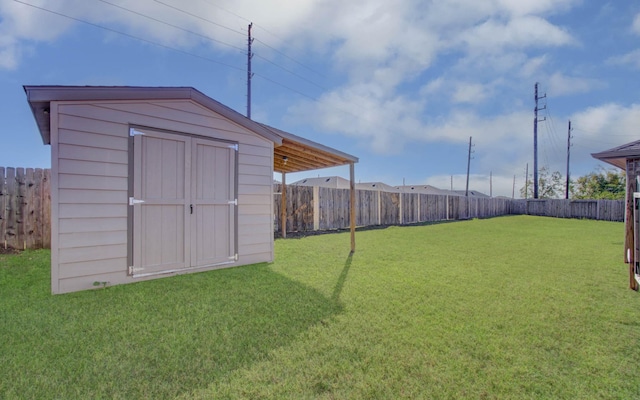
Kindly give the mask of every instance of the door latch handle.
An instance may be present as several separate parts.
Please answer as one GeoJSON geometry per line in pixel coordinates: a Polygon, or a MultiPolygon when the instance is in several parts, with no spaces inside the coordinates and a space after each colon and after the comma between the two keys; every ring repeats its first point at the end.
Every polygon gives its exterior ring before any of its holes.
{"type": "Polygon", "coordinates": [[[190,204],[190,213],[193,214],[193,204],[190,204]]]}

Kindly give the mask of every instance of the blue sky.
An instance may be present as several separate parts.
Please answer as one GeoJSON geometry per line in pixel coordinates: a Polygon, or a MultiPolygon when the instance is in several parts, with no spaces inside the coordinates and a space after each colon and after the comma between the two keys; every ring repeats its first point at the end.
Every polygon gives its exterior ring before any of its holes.
{"type": "MultiPolygon", "coordinates": [[[[539,116],[547,120],[538,124],[538,165],[566,175],[567,123],[572,120],[571,177],[577,177],[607,166],[593,159],[589,154],[640,139],[640,3],[628,1],[562,0],[349,0],[189,0],[0,0],[0,166],[49,167],[50,148],[42,143],[21,85],[190,86],[242,113],[246,113],[246,34],[248,22],[254,22],[252,118],[360,157],[355,173],[358,181],[382,181],[389,184],[429,184],[446,188],[465,189],[469,136],[473,137],[470,188],[489,194],[491,174],[493,195],[511,196],[515,175],[516,193],[524,184],[526,164],[533,171],[533,136],[534,82],[539,82],[540,94],[546,94],[539,116]]],[[[348,175],[348,167],[288,175],[289,182],[309,176],[348,175]]]]}

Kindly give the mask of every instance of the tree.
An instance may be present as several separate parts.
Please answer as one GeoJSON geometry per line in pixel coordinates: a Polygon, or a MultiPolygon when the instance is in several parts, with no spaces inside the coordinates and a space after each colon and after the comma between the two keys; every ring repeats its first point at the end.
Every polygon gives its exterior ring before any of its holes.
{"type": "Polygon", "coordinates": [[[598,172],[593,172],[587,175],[579,177],[574,188],[574,198],[579,199],[603,199],[620,200],[625,198],[626,184],[626,177],[624,171],[606,170],[599,168],[598,172]]]}
{"type": "MultiPolygon", "coordinates": [[[[564,193],[565,184],[563,181],[561,173],[557,171],[550,174],[547,167],[544,167],[539,170],[538,177],[538,198],[543,199],[559,198],[560,195],[564,193]]],[[[522,197],[533,198],[534,196],[534,191],[533,182],[527,177],[526,185],[519,190],[522,197]]]]}

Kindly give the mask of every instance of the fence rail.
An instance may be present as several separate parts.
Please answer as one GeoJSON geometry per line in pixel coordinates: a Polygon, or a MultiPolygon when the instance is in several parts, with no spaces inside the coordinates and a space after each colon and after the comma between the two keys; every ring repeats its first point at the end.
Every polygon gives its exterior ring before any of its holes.
{"type": "MultiPolygon", "coordinates": [[[[611,221],[624,221],[625,205],[624,200],[558,200],[554,199],[536,200],[493,198],[482,198],[412,193],[394,193],[364,190],[356,190],[356,226],[395,225],[523,214],[564,218],[581,218],[611,221]]],[[[0,167],[0,247],[21,249],[28,248],[49,248],[51,244],[51,229],[50,170],[44,169],[0,167]]],[[[338,189],[298,186],[288,186],[286,200],[287,232],[306,232],[349,228],[349,217],[350,194],[348,189],[338,189]]],[[[280,185],[274,185],[274,232],[281,232],[281,200],[280,185]]]]}
{"type": "Polygon", "coordinates": [[[44,169],[0,167],[0,231],[1,247],[19,249],[50,248],[51,243],[50,212],[51,208],[50,195],[50,170],[44,169]]]}

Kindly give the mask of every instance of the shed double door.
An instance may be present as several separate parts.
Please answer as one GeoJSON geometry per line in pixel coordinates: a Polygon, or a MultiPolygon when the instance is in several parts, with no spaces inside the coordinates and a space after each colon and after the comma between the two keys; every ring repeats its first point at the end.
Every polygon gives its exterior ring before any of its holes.
{"type": "Polygon", "coordinates": [[[236,145],[218,141],[175,134],[143,130],[132,130],[134,159],[133,196],[129,201],[133,211],[133,266],[129,269],[132,276],[172,272],[233,262],[236,258],[235,238],[236,214],[236,145]]]}

